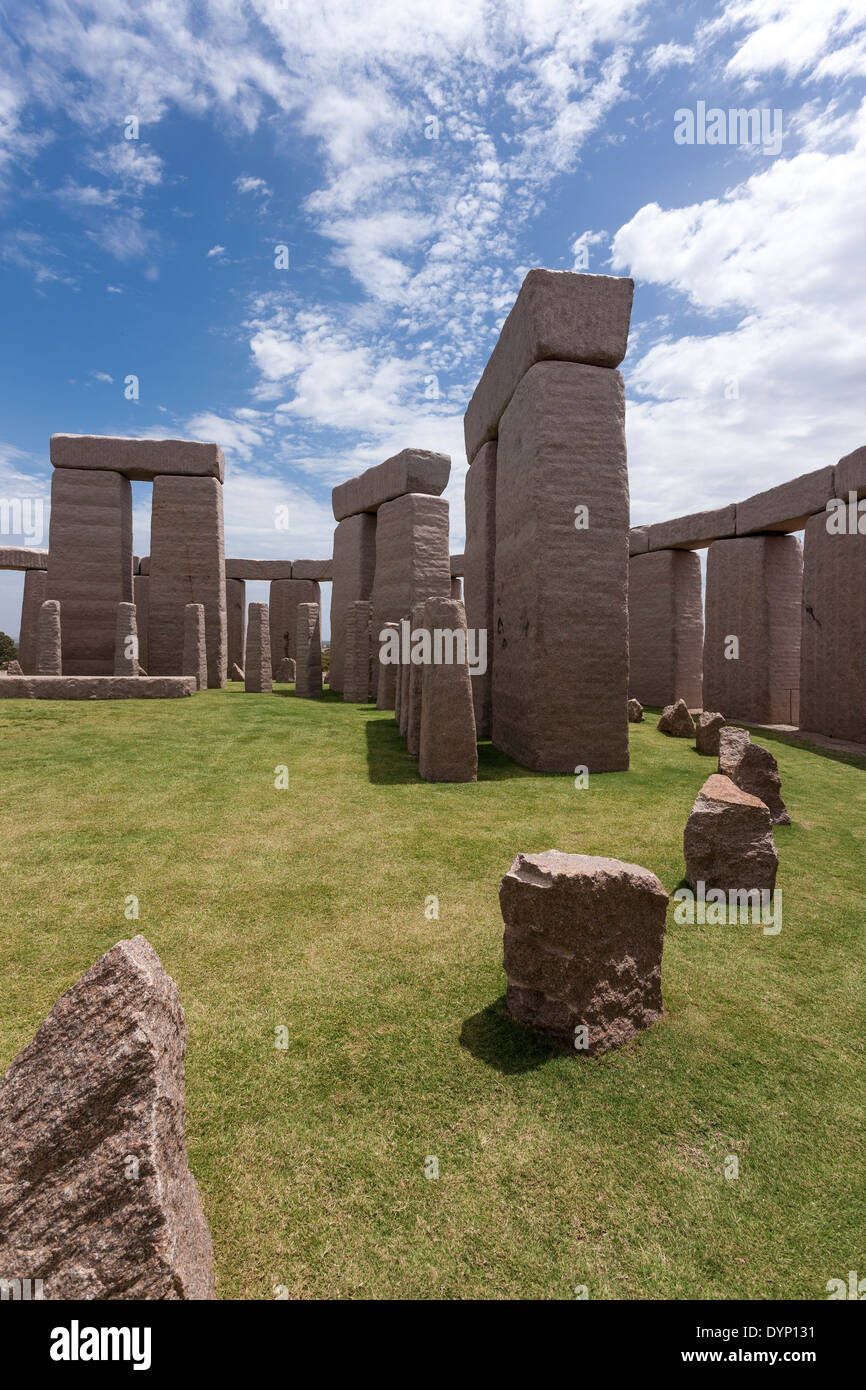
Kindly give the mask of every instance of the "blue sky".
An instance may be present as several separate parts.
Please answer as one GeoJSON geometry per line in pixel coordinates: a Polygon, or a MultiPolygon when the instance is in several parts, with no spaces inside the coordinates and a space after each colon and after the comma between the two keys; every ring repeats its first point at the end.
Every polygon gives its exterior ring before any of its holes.
{"type": "MultiPolygon", "coordinates": [[[[436,0],[219,0],[203,3],[113,0],[0,3],[0,498],[49,498],[51,432],[216,438],[226,450],[226,545],[232,555],[315,557],[331,553],[330,487],[409,444],[451,453],[452,548],[463,549],[463,411],[527,269],[534,265],[634,275],[636,291],[626,375],[633,525],[723,503],[830,462],[866,442],[866,257],[866,2],[743,0],[671,7],[637,0],[436,0]],[[778,110],[784,135],[777,151],[755,143],[677,144],[676,112],[706,107],[778,110]],[[275,529],[275,508],[288,504],[291,530],[275,529]],[[124,397],[130,374],[139,380],[138,400],[124,397]],[[278,246],[288,247],[288,268],[277,268],[278,246]]],[[[0,628],[17,634],[21,576],[0,573],[0,628]]],[[[148,549],[149,488],[135,485],[136,550],[148,549]]]]}

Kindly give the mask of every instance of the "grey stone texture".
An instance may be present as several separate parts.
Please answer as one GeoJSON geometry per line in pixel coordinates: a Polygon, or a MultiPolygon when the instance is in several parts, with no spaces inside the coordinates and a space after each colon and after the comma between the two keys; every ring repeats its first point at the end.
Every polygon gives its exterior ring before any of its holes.
{"type": "Polygon", "coordinates": [[[384,504],[378,511],[376,535],[376,564],[372,593],[374,642],[385,622],[398,622],[415,603],[430,597],[450,597],[449,508],[446,499],[413,492],[384,504]]]}
{"type": "Polygon", "coordinates": [[[777,760],[767,749],[760,745],[752,743],[748,731],[736,730],[736,734],[745,734],[745,738],[728,736],[731,731],[723,730],[720,739],[718,753],[718,771],[729,778],[742,790],[760,799],[767,806],[774,824],[791,824],[791,819],[781,793],[781,780],[777,760]]]}
{"type": "Polygon", "coordinates": [[[521,380],[536,363],[552,360],[593,365],[600,368],[616,368],[625,356],[634,288],[631,279],[540,269],[529,270],[464,415],[466,453],[471,465],[483,444],[497,437],[500,420],[521,380]]]}
{"type": "Polygon", "coordinates": [[[197,692],[195,679],[189,677],[105,676],[24,675],[17,677],[8,677],[0,683],[0,696],[7,698],[81,700],[103,699],[174,698],[186,697],[197,692]]]}
{"type": "MultiPolygon", "coordinates": [[[[406,659],[401,666],[401,681],[400,702],[398,720],[399,730],[402,737],[408,738],[409,710],[409,693],[411,681],[412,664],[411,659],[411,646],[407,646],[406,653],[406,659]]],[[[411,641],[411,614],[408,614],[406,622],[411,641]]]]}
{"type": "Polygon", "coordinates": [[[549,850],[541,854],[518,854],[499,886],[500,905],[504,922],[504,966],[507,977],[506,1006],[512,1019],[553,1038],[578,1056],[594,1055],[622,1045],[662,1017],[661,967],[668,895],[658,878],[645,868],[617,860],[549,850]],[[575,1030],[586,1029],[585,1038],[575,1030]]]}
{"type": "Polygon", "coordinates": [[[646,705],[663,706],[682,698],[689,707],[700,707],[702,697],[703,611],[700,558],[693,551],[667,550],[634,556],[629,562],[629,692],[646,705]]]}
{"type": "Polygon", "coordinates": [[[47,580],[47,571],[43,569],[31,569],[26,572],[24,578],[18,654],[23,674],[35,674],[38,660],[38,636],[39,612],[46,596],[47,580]]]}
{"type": "Polygon", "coordinates": [[[493,743],[520,763],[537,771],[571,773],[580,765],[595,773],[628,768],[628,493],[622,376],[615,371],[567,362],[540,362],[526,373],[500,422],[497,457],[495,581],[493,635],[493,743]],[[575,528],[575,506],[589,507],[589,527],[575,528]]]}
{"type": "Polygon", "coordinates": [[[646,553],[649,547],[648,526],[632,527],[629,532],[629,557],[646,553]]]}
{"type": "Polygon", "coordinates": [[[225,466],[223,452],[217,444],[185,440],[153,439],[57,434],[50,438],[50,460],[56,468],[117,472],[132,480],[154,481],[160,475],[208,477],[224,482],[225,466]]]}
{"type": "MultiPolygon", "coordinates": [[[[420,749],[423,678],[424,666],[419,662],[411,661],[410,665],[407,704],[407,719],[406,728],[407,750],[414,756],[418,756],[420,749]]],[[[411,617],[413,634],[425,629],[424,617],[426,605],[422,602],[413,606],[411,617]]]]}
{"type": "Polygon", "coordinates": [[[283,658],[278,668],[274,679],[281,683],[291,683],[295,682],[296,676],[296,660],[292,658],[283,658]]]}
{"type": "Polygon", "coordinates": [[[243,683],[245,679],[245,674],[243,668],[236,663],[232,665],[229,679],[234,682],[238,682],[243,683]]]}
{"type": "Polygon", "coordinates": [[[12,676],[23,676],[25,673],[21,667],[20,662],[16,659],[12,659],[7,664],[4,674],[12,676]]]}
{"type": "Polygon", "coordinates": [[[710,547],[707,558],[703,704],[705,708],[722,710],[729,720],[773,724],[798,723],[798,707],[801,609],[803,586],[803,554],[798,538],[783,534],[718,541],[710,547]],[[727,639],[733,635],[739,639],[739,658],[725,657],[727,639]]]}
{"type": "Polygon", "coordinates": [[[402,645],[401,648],[401,656],[396,675],[395,684],[395,693],[394,718],[399,730],[401,718],[404,664],[402,658],[402,645]]]}
{"type": "MultiPolygon", "coordinates": [[[[367,703],[371,697],[372,650],[371,635],[371,605],[369,601],[357,600],[349,603],[345,611],[344,624],[343,666],[341,683],[344,702],[367,703]]],[[[332,632],[331,660],[333,665],[334,653],[332,632]]],[[[335,688],[332,673],[331,688],[335,688]]]]}
{"type": "Polygon", "coordinates": [[[823,511],[828,500],[834,496],[834,467],[825,467],[759,493],[737,504],[736,532],[739,537],[762,532],[790,532],[802,530],[811,515],[823,511]]]}
{"type": "Polygon", "coordinates": [[[59,601],[49,598],[42,603],[39,614],[37,638],[37,674],[45,676],[59,676],[63,674],[62,655],[61,608],[59,601]]]}
{"type": "Polygon", "coordinates": [[[306,602],[299,604],[297,609],[296,662],[295,695],[306,698],[321,697],[323,683],[320,620],[320,608],[318,603],[306,602]]]}
{"type": "MultiPolygon", "coordinates": [[[[423,666],[419,755],[419,775],[423,780],[438,782],[468,782],[477,780],[478,758],[471,680],[467,662],[434,660],[423,666]]],[[[431,632],[456,632],[467,627],[463,604],[449,598],[431,598],[425,604],[423,625],[431,632]]]]}
{"type": "Polygon", "coordinates": [[[376,707],[380,710],[394,710],[396,703],[396,683],[398,667],[391,662],[381,660],[384,643],[379,634],[385,631],[400,631],[397,622],[383,624],[377,631],[375,624],[371,632],[373,663],[377,674],[376,697],[376,707]]]}
{"type": "Polygon", "coordinates": [[[45,549],[37,549],[26,547],[0,547],[0,570],[37,571],[47,569],[49,551],[45,549]]]}
{"type": "Polygon", "coordinates": [[[247,626],[244,669],[245,691],[255,693],[271,693],[273,686],[268,605],[260,602],[254,602],[249,605],[247,626]]]}
{"type": "Polygon", "coordinates": [[[450,556],[450,570],[452,578],[465,576],[465,553],[457,553],[450,556]]]}
{"type": "Polygon", "coordinates": [[[114,674],[118,676],[137,676],[140,672],[140,649],[138,640],[136,607],[134,603],[120,603],[117,608],[116,627],[115,659],[114,674]]]}
{"type": "Polygon", "coordinates": [[[314,580],[318,582],[328,582],[333,580],[333,563],[331,558],[316,560],[297,560],[292,563],[292,579],[305,579],[314,580]]]}
{"type": "Polygon", "coordinates": [[[338,522],[358,513],[376,511],[385,503],[406,494],[414,493],[438,496],[445,490],[450,474],[451,456],[416,448],[407,448],[380,464],[334,488],[332,492],[332,504],[334,517],[338,522]]]}
{"type": "Polygon", "coordinates": [[[205,628],[205,612],[202,604],[187,604],[185,608],[184,621],[183,675],[195,677],[199,689],[207,689],[207,662],[205,628]]]}
{"type": "Polygon", "coordinates": [[[684,831],[685,879],[695,892],[700,881],[708,888],[726,891],[774,890],[778,863],[770,811],[760,799],[738,788],[728,776],[714,773],[705,782],[696,799],[684,831]]]}
{"type": "Polygon", "coordinates": [[[696,735],[695,722],[684,700],[680,699],[675,702],[665,706],[657,724],[658,730],[670,736],[694,739],[696,735]]]}
{"type": "Polygon", "coordinates": [[[139,665],[143,672],[149,672],[149,604],[150,578],[146,575],[135,575],[133,579],[133,598],[136,608],[136,613],[139,648],[139,665]]]}
{"type": "Polygon", "coordinates": [[[862,446],[839,460],[834,470],[833,496],[847,500],[851,491],[856,492],[858,499],[866,496],[866,446],[862,446]]]}
{"type": "Polygon", "coordinates": [[[830,737],[866,744],[866,535],[828,533],[826,515],[810,518],[805,530],[799,727],[830,737]]]}
{"type": "Polygon", "coordinates": [[[725,728],[726,722],[723,715],[718,712],[702,711],[696,722],[696,749],[699,754],[718,758],[719,754],[720,733],[725,728]]]}
{"type": "Polygon", "coordinates": [[[463,596],[462,581],[460,577],[452,576],[450,586],[450,596],[454,601],[463,602],[463,596]]]}
{"type": "MultiPolygon", "coordinates": [[[[350,604],[369,600],[372,590],[376,564],[376,514],[362,513],[340,521],[334,530],[330,622],[331,632],[330,667],[332,689],[344,692],[345,631],[350,604]]],[[[357,690],[349,699],[357,701],[357,690]]]]}
{"type": "Polygon", "coordinates": [[[245,648],[246,616],[246,584],[244,580],[226,578],[227,648],[227,665],[229,669],[234,665],[243,668],[245,648]]]}
{"type": "Polygon", "coordinates": [[[113,673],[117,603],[132,601],[132,512],[131,489],[128,479],[115,472],[94,472],[57,468],[52,477],[49,558],[46,597],[62,603],[64,636],[64,673],[76,675],[109,675],[113,673]]]}
{"type": "Polygon", "coordinates": [[[225,560],[225,569],[226,579],[258,581],[268,581],[293,578],[293,566],[291,561],[258,559],[250,559],[230,557],[225,560]]]}
{"type": "Polygon", "coordinates": [[[15,1057],[0,1084],[0,1266],[4,1277],[43,1279],[46,1300],[206,1300],[215,1298],[212,1243],[197,1184],[189,1169],[185,1141],[185,1075],[186,1025],[176,986],[148,941],[141,935],[118,943],[60,997],[29,1045],[15,1057]]]}
{"type": "Polygon", "coordinates": [[[687,515],[667,522],[654,524],[648,527],[648,550],[653,551],[663,549],[700,549],[717,540],[736,536],[737,508],[735,503],[720,508],[687,515]]]}
{"type": "Polygon", "coordinates": [[[227,625],[222,487],[215,477],[158,476],[154,482],[151,529],[149,638],[148,649],[150,675],[179,674],[183,669],[184,611],[188,602],[204,605],[209,686],[216,689],[225,685],[227,668],[227,625]]]}
{"type": "Polygon", "coordinates": [[[629,722],[643,722],[643,707],[640,701],[633,697],[628,700],[627,710],[629,722]]]}
{"type": "Polygon", "coordinates": [[[314,603],[321,606],[321,591],[318,582],[310,580],[272,580],[269,591],[270,631],[270,645],[273,675],[286,656],[294,659],[297,655],[296,646],[298,626],[298,608],[301,603],[314,603]]]}
{"type": "Polygon", "coordinates": [[[464,600],[468,627],[476,631],[487,630],[487,668],[484,674],[477,674],[472,677],[472,685],[477,735],[478,739],[489,739],[492,733],[492,672],[495,649],[493,616],[495,583],[496,527],[496,442],[490,442],[481,447],[467,473],[465,483],[465,511],[464,600]]]}

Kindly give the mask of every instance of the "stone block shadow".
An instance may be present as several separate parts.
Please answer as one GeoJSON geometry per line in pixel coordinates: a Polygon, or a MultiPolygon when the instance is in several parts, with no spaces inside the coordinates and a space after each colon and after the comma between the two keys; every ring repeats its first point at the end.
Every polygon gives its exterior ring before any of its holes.
{"type": "Polygon", "coordinates": [[[507,1015],[504,995],[464,1021],[459,1038],[460,1045],[485,1064],[505,1075],[515,1075],[538,1069],[552,1058],[564,1056],[564,1049],[555,1043],[547,1041],[512,1021],[507,1015]]]}
{"type": "MultiPolygon", "coordinates": [[[[418,759],[408,753],[406,742],[401,736],[393,716],[385,717],[371,705],[363,706],[357,705],[357,709],[368,717],[365,726],[369,780],[377,784],[421,782],[418,772],[418,759]]],[[[559,775],[538,773],[520,766],[488,742],[478,744],[478,783],[520,779],[542,779],[559,775]]],[[[468,783],[447,785],[474,785],[468,783]]]]}

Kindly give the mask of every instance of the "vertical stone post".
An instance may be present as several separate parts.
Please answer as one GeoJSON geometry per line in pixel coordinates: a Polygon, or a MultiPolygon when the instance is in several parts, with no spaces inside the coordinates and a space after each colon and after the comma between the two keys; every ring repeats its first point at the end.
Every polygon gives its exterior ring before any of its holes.
{"type": "Polygon", "coordinates": [[[271,693],[273,688],[269,627],[268,604],[254,602],[249,604],[244,665],[245,691],[256,693],[271,693]]]}
{"type": "Polygon", "coordinates": [[[229,671],[235,665],[243,669],[245,643],[246,613],[246,584],[244,580],[226,579],[227,632],[227,667],[229,671]]]}
{"type": "Polygon", "coordinates": [[[222,484],[214,477],[160,475],[154,479],[151,533],[149,639],[149,675],[182,675],[185,611],[188,602],[204,605],[209,686],[219,688],[226,684],[227,630],[222,484]]]}
{"type": "Polygon", "coordinates": [[[401,683],[399,712],[397,720],[401,736],[406,738],[408,733],[409,711],[409,690],[411,679],[412,664],[410,659],[412,622],[411,613],[406,616],[404,631],[406,635],[405,651],[401,641],[401,648],[402,662],[400,670],[401,683]]]}
{"type": "Polygon", "coordinates": [[[446,498],[418,493],[407,493],[383,504],[378,510],[376,533],[376,568],[372,594],[374,642],[378,643],[380,631],[385,624],[397,622],[409,611],[413,604],[434,597],[449,597],[451,586],[449,536],[449,507],[446,498]]]}
{"type": "Polygon", "coordinates": [[[495,553],[496,537],[496,442],[490,442],[482,446],[472,461],[465,480],[465,515],[466,537],[464,560],[464,588],[466,619],[469,628],[487,631],[487,672],[472,677],[472,683],[477,735],[479,739],[489,739],[492,732],[492,664],[495,648],[493,628],[495,553]]]}
{"type": "Polygon", "coordinates": [[[135,603],[123,603],[117,604],[114,676],[136,676],[140,674],[139,653],[139,642],[137,628],[137,615],[135,603]]]}
{"type": "MultiPolygon", "coordinates": [[[[853,742],[866,743],[866,601],[866,536],[847,528],[844,532],[828,529],[829,514],[821,513],[810,518],[805,528],[801,658],[800,725],[802,729],[853,742]]],[[[847,502],[847,493],[840,490],[840,494],[847,502]]]]}
{"type": "Polygon", "coordinates": [[[301,603],[314,603],[321,606],[321,592],[319,582],[311,580],[280,579],[271,581],[269,593],[270,603],[269,614],[272,667],[274,676],[285,657],[297,659],[296,642],[298,626],[298,608],[301,603]]]}
{"type": "Polygon", "coordinates": [[[24,674],[35,674],[37,669],[39,613],[46,596],[47,571],[34,569],[25,571],[19,642],[19,663],[24,674]]]}
{"type": "Polygon", "coordinates": [[[374,580],[376,557],[376,513],[359,513],[340,521],[334,530],[332,570],[331,617],[331,657],[329,671],[329,683],[332,690],[344,691],[345,634],[349,608],[352,603],[369,600],[374,580]]]}
{"type": "Polygon", "coordinates": [[[149,575],[136,575],[133,579],[133,597],[136,609],[136,616],[140,669],[149,674],[148,632],[149,628],[149,594],[150,580],[149,575]]]}
{"type": "Polygon", "coordinates": [[[63,675],[62,662],[61,623],[61,607],[59,601],[50,599],[43,602],[40,611],[38,629],[37,675],[63,675]]]}
{"type": "MultiPolygon", "coordinates": [[[[421,662],[413,660],[410,665],[408,695],[408,705],[406,734],[408,751],[414,756],[418,756],[420,747],[423,673],[424,667],[421,662]]],[[[425,604],[419,603],[412,608],[412,628],[414,633],[420,633],[424,628],[425,604]]]]}
{"type": "Polygon", "coordinates": [[[183,668],[182,674],[195,676],[198,690],[206,689],[208,684],[205,626],[205,612],[203,604],[186,604],[184,612],[184,635],[183,668]]]}
{"type": "Polygon", "coordinates": [[[703,613],[699,556],[691,550],[661,550],[633,556],[629,562],[629,694],[645,705],[667,706],[682,698],[690,709],[702,708],[703,613]]]}
{"type": "Polygon", "coordinates": [[[399,625],[395,622],[384,623],[378,631],[374,629],[372,635],[374,665],[377,670],[377,688],[376,705],[378,710],[394,710],[396,699],[396,680],[398,668],[395,664],[382,660],[384,642],[380,634],[388,630],[399,634],[399,625]]]}
{"type": "Polygon", "coordinates": [[[343,697],[345,702],[367,703],[370,697],[371,645],[370,625],[371,619],[371,606],[369,601],[355,601],[348,604],[345,615],[344,634],[344,657],[342,683],[343,697]]]}
{"type": "Polygon", "coordinates": [[[303,602],[298,605],[296,624],[296,671],[295,694],[305,698],[320,698],[322,694],[322,667],[320,621],[320,607],[318,603],[303,602]]]}
{"type": "Polygon", "coordinates": [[[458,644],[452,639],[462,632],[465,645],[466,623],[462,604],[450,599],[429,599],[425,606],[424,625],[433,635],[432,661],[423,668],[419,763],[419,775],[427,781],[465,782],[477,780],[477,746],[471,683],[465,649],[461,661],[458,644]]]}

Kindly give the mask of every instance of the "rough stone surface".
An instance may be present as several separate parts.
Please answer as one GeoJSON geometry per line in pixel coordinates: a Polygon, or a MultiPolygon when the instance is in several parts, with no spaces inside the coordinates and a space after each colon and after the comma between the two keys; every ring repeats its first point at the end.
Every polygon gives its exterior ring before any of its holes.
{"type": "Polygon", "coordinates": [[[465,479],[465,513],[464,596],[467,624],[470,629],[487,631],[487,668],[484,674],[473,674],[472,686],[477,735],[478,739],[489,739],[492,733],[492,668],[495,649],[493,616],[495,583],[496,526],[496,443],[490,442],[482,447],[473,461],[465,479]]]}
{"type": "Polygon", "coordinates": [[[450,587],[450,596],[454,601],[462,602],[463,598],[462,578],[452,575],[450,587]]]}
{"type": "Polygon", "coordinates": [[[230,557],[225,559],[225,569],[226,579],[258,581],[289,579],[293,578],[293,566],[291,561],[252,559],[230,557]]]}
{"type": "Polygon", "coordinates": [[[321,697],[323,683],[320,620],[320,606],[316,603],[299,603],[297,611],[296,663],[295,695],[306,698],[321,697]]]}
{"type": "Polygon", "coordinates": [[[717,540],[736,536],[737,514],[736,503],[724,507],[692,514],[648,527],[648,550],[653,551],[663,549],[700,549],[717,540]]]}
{"type": "Polygon", "coordinates": [[[703,611],[701,569],[698,555],[691,551],[667,550],[634,556],[629,563],[629,691],[644,704],[665,706],[681,696],[690,707],[699,707],[702,698],[703,611]]]}
{"type": "Polygon", "coordinates": [[[371,634],[374,665],[377,671],[376,704],[378,710],[394,710],[396,703],[396,683],[398,667],[394,663],[381,661],[384,642],[381,635],[385,630],[399,632],[398,623],[385,623],[378,631],[374,628],[371,634]]]}
{"type": "Polygon", "coordinates": [[[316,560],[295,560],[292,565],[292,578],[300,580],[306,579],[324,582],[332,581],[333,575],[333,564],[331,558],[316,560]]]}
{"type": "Polygon", "coordinates": [[[217,444],[185,440],[153,439],[57,434],[50,438],[50,460],[55,467],[82,470],[113,471],[133,480],[153,481],[160,475],[211,477],[223,483],[225,471],[224,453],[217,444]]]}
{"type": "Polygon", "coordinates": [[[334,488],[332,492],[333,513],[337,522],[361,512],[375,512],[386,502],[411,493],[438,496],[445,490],[450,474],[451,456],[416,448],[407,448],[380,464],[334,488]]]}
{"type": "Polygon", "coordinates": [[[205,630],[205,614],[203,604],[186,604],[185,611],[183,665],[182,674],[195,677],[199,689],[207,689],[207,664],[205,630]]]}
{"type": "Polygon", "coordinates": [[[784,534],[720,541],[710,546],[707,559],[703,707],[723,710],[729,720],[771,724],[796,724],[798,720],[799,666],[803,563],[802,550],[798,538],[784,534]],[[736,660],[725,656],[731,635],[739,639],[739,655],[736,660]]]}
{"type": "Polygon", "coordinates": [[[119,676],[137,676],[140,672],[139,649],[136,608],[134,603],[120,603],[117,610],[116,629],[115,660],[114,675],[119,676]]]}
{"type": "Polygon", "coordinates": [[[235,682],[243,683],[245,680],[245,674],[243,668],[235,663],[231,669],[230,679],[235,682]]]}
{"type": "MultiPolygon", "coordinates": [[[[418,756],[420,748],[423,676],[424,666],[417,662],[410,662],[407,701],[407,716],[406,729],[407,749],[414,756],[418,756]]],[[[424,629],[425,603],[419,603],[413,606],[411,616],[412,630],[415,634],[424,629]]]]}
{"type": "Polygon", "coordinates": [[[281,683],[293,683],[296,678],[296,660],[292,658],[283,658],[279,665],[275,679],[281,683]]]}
{"type": "Polygon", "coordinates": [[[132,507],[130,482],[119,474],[58,468],[52,476],[49,555],[46,597],[62,603],[64,638],[64,669],[66,674],[109,675],[113,673],[117,603],[133,600],[132,563],[132,507]]]}
{"type": "Polygon", "coordinates": [[[301,603],[314,603],[321,606],[321,591],[318,582],[310,580],[291,580],[272,580],[269,593],[270,605],[270,642],[273,676],[285,657],[297,658],[296,644],[298,627],[298,608],[301,603]]]}
{"type": "Polygon", "coordinates": [[[181,698],[196,693],[197,686],[194,678],[181,676],[169,677],[150,677],[142,674],[138,676],[94,676],[28,675],[8,678],[0,683],[0,695],[5,698],[54,699],[70,700],[160,698],[181,698]]]}
{"type": "Polygon", "coordinates": [[[834,467],[824,467],[757,494],[737,504],[736,535],[743,536],[758,532],[789,532],[802,530],[811,515],[823,511],[828,500],[834,496],[834,467]]]}
{"type": "Polygon", "coordinates": [[[499,896],[504,923],[504,965],[507,977],[507,1009],[512,1018],[553,1038],[580,1056],[591,1055],[622,1045],[662,1016],[661,965],[668,895],[657,877],[645,868],[618,860],[552,851],[536,855],[518,854],[500,885],[499,896]],[[574,1030],[587,1029],[586,1048],[575,1046],[584,1040],[574,1030]]]}
{"type": "Polygon", "coordinates": [[[47,1300],[203,1300],[215,1298],[212,1242],[197,1185],[188,1165],[185,1142],[185,1076],[186,1024],[176,985],[144,936],[119,942],[59,998],[32,1041],[14,1060],[0,1083],[0,1261],[4,1277],[42,1279],[47,1300]],[[137,1176],[130,1176],[132,1160],[137,1164],[137,1176]]]}
{"type": "Polygon", "coordinates": [[[696,722],[696,746],[698,754],[719,757],[719,750],[720,733],[726,724],[723,714],[716,712],[702,711],[696,722]]]}
{"type": "Polygon", "coordinates": [[[500,420],[523,377],[537,363],[551,360],[592,365],[601,368],[616,368],[625,356],[634,288],[631,279],[539,269],[529,270],[465,413],[464,426],[467,459],[472,463],[484,443],[496,438],[500,420]]]}
{"type": "MultiPolygon", "coordinates": [[[[369,600],[372,591],[376,562],[376,514],[361,513],[341,521],[335,528],[333,544],[331,605],[330,615],[331,635],[330,661],[331,689],[344,692],[345,631],[350,604],[369,600]]],[[[353,688],[352,701],[357,701],[357,690],[353,688]]]]}
{"type": "Polygon", "coordinates": [[[841,740],[866,744],[866,537],[858,534],[829,534],[826,516],[814,516],[805,529],[802,623],[800,727],[841,740]]]}
{"type": "Polygon", "coordinates": [[[149,601],[150,581],[149,576],[137,575],[133,577],[133,598],[136,608],[137,627],[139,647],[139,665],[142,671],[149,671],[149,601]]]}
{"type": "Polygon", "coordinates": [[[242,667],[244,658],[246,619],[246,584],[244,580],[226,578],[227,648],[227,664],[229,668],[234,665],[242,667]]]}
{"type": "Polygon", "coordinates": [[[646,553],[649,547],[648,526],[630,528],[629,537],[629,557],[646,553]]]}
{"type": "Polygon", "coordinates": [[[781,793],[781,780],[777,760],[769,751],[760,745],[752,743],[747,730],[722,730],[718,751],[718,771],[729,778],[743,791],[755,796],[767,806],[774,824],[791,824],[790,817],[781,793]]]}
{"type": "Polygon", "coordinates": [[[180,673],[183,669],[184,611],[188,603],[204,604],[209,687],[219,688],[225,685],[227,666],[227,625],[222,486],[214,477],[158,477],[154,482],[151,529],[149,638],[149,672],[156,675],[180,673]]]}
{"type": "MultiPolygon", "coordinates": [[[[344,627],[343,667],[341,684],[344,702],[367,703],[371,697],[372,661],[371,622],[371,605],[369,601],[357,600],[348,604],[345,614],[344,627]]],[[[331,658],[333,663],[334,652],[332,632],[331,658]]],[[[332,673],[331,688],[335,688],[332,673]]]]}
{"type": "Polygon", "coordinates": [[[629,722],[643,722],[643,707],[637,698],[630,698],[628,701],[628,716],[629,722]]]}
{"type": "Polygon", "coordinates": [[[48,676],[58,676],[63,673],[62,658],[61,617],[60,603],[54,599],[48,599],[42,603],[39,616],[37,640],[37,674],[48,676]]]}
{"type": "MultiPolygon", "coordinates": [[[[441,782],[468,782],[477,780],[478,757],[471,680],[467,663],[438,661],[434,644],[434,659],[423,666],[419,755],[419,774],[423,780],[441,782]]],[[[466,631],[466,620],[462,604],[452,599],[432,598],[425,603],[423,625],[431,633],[466,631]]]]}
{"type": "Polygon", "coordinates": [[[665,707],[658,721],[657,728],[665,734],[676,737],[695,738],[696,733],[695,722],[684,700],[679,698],[675,703],[671,703],[665,707]]]}
{"type": "Polygon", "coordinates": [[[563,362],[541,362],[527,371],[500,423],[497,457],[493,675],[493,743],[520,763],[538,771],[572,773],[580,765],[595,773],[628,768],[628,496],[622,376],[606,369],[563,362]],[[575,527],[577,504],[589,508],[589,527],[575,527]]]}
{"type": "Polygon", "coordinates": [[[0,547],[0,570],[34,571],[47,569],[49,551],[45,549],[37,549],[26,547],[0,547]]]}
{"type": "Polygon", "coordinates": [[[20,676],[25,674],[18,660],[13,659],[8,662],[5,672],[6,675],[15,676],[20,676]]]}
{"type": "Polygon", "coordinates": [[[862,446],[840,459],[834,470],[833,496],[847,500],[851,491],[856,492],[858,499],[866,496],[866,446],[862,446]]]}
{"type": "Polygon", "coordinates": [[[254,602],[249,604],[246,640],[244,671],[245,691],[255,693],[271,693],[273,686],[271,651],[270,642],[268,604],[254,602]]]}
{"type": "MultiPolygon", "coordinates": [[[[411,681],[411,675],[413,663],[408,658],[401,666],[401,686],[398,722],[400,734],[403,738],[408,738],[409,710],[409,693],[411,681]]],[[[410,612],[406,620],[407,628],[411,640],[412,621],[410,612]]],[[[407,648],[407,656],[411,655],[411,648],[407,648]]]]}
{"type": "Polygon", "coordinates": [[[372,593],[374,642],[385,623],[398,622],[415,603],[434,597],[450,597],[449,503],[443,498],[418,493],[405,495],[384,504],[378,511],[376,535],[376,567],[372,593]]]}
{"type": "Polygon", "coordinates": [[[737,787],[727,776],[715,772],[704,783],[693,806],[684,831],[685,879],[695,892],[698,882],[725,891],[774,890],[779,856],[774,843],[770,810],[762,801],[737,787]]]}
{"type": "Polygon", "coordinates": [[[31,569],[26,572],[24,578],[20,630],[18,646],[22,673],[35,674],[38,660],[38,636],[39,612],[46,597],[47,571],[43,569],[31,569]]]}
{"type": "Polygon", "coordinates": [[[458,577],[462,578],[465,574],[465,553],[458,553],[450,555],[450,570],[452,578],[458,577]]]}

